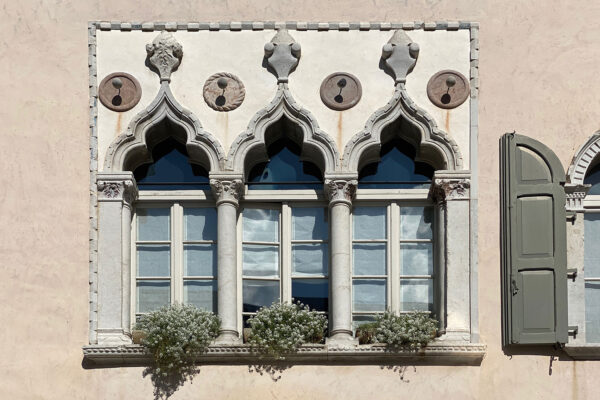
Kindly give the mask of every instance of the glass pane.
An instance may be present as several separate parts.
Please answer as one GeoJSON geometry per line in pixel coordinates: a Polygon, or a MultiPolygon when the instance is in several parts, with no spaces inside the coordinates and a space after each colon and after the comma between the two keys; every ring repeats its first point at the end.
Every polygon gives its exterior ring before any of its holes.
{"type": "Polygon", "coordinates": [[[292,297],[295,301],[299,301],[305,305],[307,305],[313,310],[328,312],[328,279],[292,279],[292,297]]]}
{"type": "Polygon", "coordinates": [[[138,233],[137,241],[165,241],[170,240],[170,231],[169,227],[170,213],[170,208],[139,208],[137,211],[138,233]]]}
{"type": "Polygon", "coordinates": [[[386,239],[386,207],[355,207],[353,211],[353,235],[354,239],[386,239]]]}
{"type": "Polygon", "coordinates": [[[279,281],[244,280],[243,281],[243,312],[256,312],[261,306],[269,306],[274,302],[279,301],[279,281]]]}
{"type": "Polygon", "coordinates": [[[327,244],[294,244],[292,247],[292,266],[293,276],[312,275],[328,275],[328,248],[327,244]]]}
{"type": "Polygon", "coordinates": [[[433,275],[433,247],[432,243],[403,243],[401,246],[401,275],[433,275]]]}
{"type": "Polygon", "coordinates": [[[271,209],[245,209],[243,212],[243,241],[279,242],[279,210],[271,209]]]}
{"type": "Polygon", "coordinates": [[[217,282],[212,280],[186,280],[184,283],[184,304],[192,304],[199,308],[216,313],[217,311],[217,282]]]}
{"type": "Polygon", "coordinates": [[[142,277],[155,277],[170,276],[170,245],[137,245],[137,276],[142,277]]]}
{"type": "Polygon", "coordinates": [[[186,208],[184,210],[184,240],[217,240],[217,213],[215,208],[186,208]]]}
{"type": "Polygon", "coordinates": [[[433,211],[432,207],[401,207],[400,213],[401,215],[401,239],[432,239],[432,231],[433,211]]]}
{"type": "Polygon", "coordinates": [[[243,245],[243,275],[247,276],[278,277],[279,275],[279,250],[278,246],[260,245],[243,245]]]}
{"type": "Polygon", "coordinates": [[[586,341],[589,343],[600,343],[600,282],[585,282],[585,291],[586,325],[586,341]]]}
{"type": "Polygon", "coordinates": [[[150,312],[170,303],[170,285],[169,281],[137,281],[137,312],[140,313],[150,312]]]}
{"type": "Polygon", "coordinates": [[[384,311],[386,308],[386,279],[371,279],[365,280],[353,280],[353,311],[384,311]]]}
{"type": "Polygon", "coordinates": [[[386,275],[386,243],[353,243],[353,275],[386,275]]]}
{"type": "Polygon", "coordinates": [[[586,213],[584,219],[584,237],[585,241],[584,250],[584,261],[585,277],[600,277],[600,247],[597,242],[597,238],[600,238],[600,213],[586,213]]]}
{"type": "Polygon", "coordinates": [[[212,244],[195,244],[191,245],[184,245],[184,276],[217,276],[217,254],[216,245],[212,244]]]}
{"type": "Polygon", "coordinates": [[[353,331],[356,332],[356,329],[361,325],[368,323],[374,322],[375,320],[375,315],[357,315],[353,316],[353,331]]]}
{"type": "Polygon", "coordinates": [[[414,280],[401,279],[401,304],[400,306],[402,311],[433,311],[433,283],[431,279],[412,279],[414,280]]]}
{"type": "Polygon", "coordinates": [[[328,210],[324,208],[292,208],[292,222],[293,240],[327,240],[328,236],[328,231],[327,216],[328,210]]]}

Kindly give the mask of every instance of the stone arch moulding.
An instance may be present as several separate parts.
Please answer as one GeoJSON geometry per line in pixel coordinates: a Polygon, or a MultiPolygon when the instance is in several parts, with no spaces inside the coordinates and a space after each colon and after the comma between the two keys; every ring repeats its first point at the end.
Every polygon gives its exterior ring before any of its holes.
{"type": "Polygon", "coordinates": [[[344,171],[359,172],[362,167],[380,159],[379,153],[382,143],[381,134],[385,128],[400,118],[404,118],[408,123],[415,127],[420,134],[419,143],[415,143],[417,152],[416,160],[431,164],[438,170],[463,170],[463,159],[458,145],[449,135],[438,128],[436,122],[423,110],[416,105],[409,97],[403,83],[398,83],[392,99],[384,106],[371,115],[363,130],[352,138],[345,148],[342,164],[344,171]]]}
{"type": "Polygon", "coordinates": [[[275,97],[270,104],[255,114],[244,133],[239,135],[231,147],[226,163],[226,169],[234,172],[245,174],[251,165],[268,160],[267,151],[267,145],[265,141],[265,134],[270,125],[285,117],[301,128],[303,135],[301,147],[303,155],[316,153],[321,156],[310,160],[316,163],[324,175],[339,170],[339,153],[333,140],[324,132],[320,130],[317,122],[308,110],[304,109],[295,102],[285,83],[280,83],[275,97]]]}
{"type": "Polygon", "coordinates": [[[203,130],[201,123],[192,113],[181,106],[177,101],[171,91],[168,82],[162,82],[158,94],[147,108],[134,117],[125,132],[117,137],[108,148],[104,163],[104,171],[111,172],[133,170],[139,165],[153,161],[150,149],[147,142],[148,131],[166,119],[182,127],[186,134],[185,143],[191,161],[201,165],[210,171],[218,172],[222,170],[225,162],[224,152],[220,144],[214,136],[203,130]]]}
{"type": "Polygon", "coordinates": [[[584,185],[584,180],[589,168],[593,166],[592,164],[596,158],[600,155],[600,130],[595,132],[577,152],[574,156],[567,172],[567,183],[574,185],[584,185]]]}

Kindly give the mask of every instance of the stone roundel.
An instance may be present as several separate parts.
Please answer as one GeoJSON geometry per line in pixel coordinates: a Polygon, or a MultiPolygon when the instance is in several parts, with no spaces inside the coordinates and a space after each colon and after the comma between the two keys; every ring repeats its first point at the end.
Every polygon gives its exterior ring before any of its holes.
{"type": "Polygon", "coordinates": [[[245,96],[245,89],[243,84],[239,78],[233,74],[225,72],[222,72],[211,75],[206,81],[203,88],[203,97],[208,106],[217,111],[225,112],[234,110],[240,106],[244,100],[245,96]]]}
{"type": "Polygon", "coordinates": [[[102,80],[98,88],[98,95],[101,102],[104,106],[113,111],[122,112],[127,111],[135,107],[140,100],[142,92],[141,87],[136,78],[129,74],[124,72],[116,72],[108,75],[102,80]]]}
{"type": "Polygon", "coordinates": [[[470,92],[468,79],[459,72],[452,70],[442,70],[433,75],[430,79],[427,85],[427,94],[431,102],[439,108],[448,109],[452,109],[457,107],[463,103],[468,97],[470,92]]]}
{"type": "Polygon", "coordinates": [[[320,95],[324,104],[331,109],[339,111],[346,110],[352,108],[360,101],[362,94],[362,88],[359,80],[352,74],[344,72],[336,72],[326,77],[322,83],[320,89],[320,95]]]}

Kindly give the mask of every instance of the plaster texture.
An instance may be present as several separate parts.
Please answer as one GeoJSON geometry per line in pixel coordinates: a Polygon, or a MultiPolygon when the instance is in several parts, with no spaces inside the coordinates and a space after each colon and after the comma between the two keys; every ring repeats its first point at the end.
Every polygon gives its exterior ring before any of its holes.
{"type": "MultiPolygon", "coordinates": [[[[271,24],[241,21],[310,21],[353,21],[339,26],[356,29],[371,25],[358,21],[478,21],[480,25],[478,163],[471,163],[479,204],[478,242],[479,275],[473,283],[479,286],[478,301],[480,341],[489,347],[481,366],[422,365],[390,368],[377,365],[296,365],[285,371],[277,382],[248,370],[247,365],[203,366],[193,385],[186,384],[172,399],[328,399],[334,397],[353,399],[443,398],[448,399],[596,399],[600,370],[598,362],[570,360],[564,353],[549,350],[527,355],[507,355],[501,350],[499,248],[498,139],[503,133],[515,130],[543,142],[556,152],[565,168],[588,137],[598,130],[598,61],[600,57],[600,5],[596,0],[528,2],[514,0],[501,2],[465,0],[365,1],[208,1],[156,2],[24,0],[4,3],[0,16],[1,56],[0,143],[0,201],[2,278],[0,282],[0,399],[149,399],[153,388],[140,367],[88,368],[82,364],[82,346],[88,343],[89,275],[89,202],[90,174],[87,21],[97,19],[108,21],[235,21],[259,28],[271,24]]],[[[180,103],[193,109],[207,131],[226,126],[225,149],[246,126],[249,119],[232,117],[246,109],[252,115],[275,96],[276,78],[260,67],[263,45],[272,38],[272,31],[257,31],[248,36],[248,46],[257,47],[256,60],[230,60],[236,52],[218,45],[208,53],[188,56],[189,38],[180,31],[175,34],[185,50],[181,66],[171,75],[173,92],[180,103]],[[247,97],[240,108],[230,113],[215,113],[203,104],[201,89],[205,78],[220,70],[237,74],[247,87],[247,97]],[[260,77],[253,88],[244,71],[260,77]],[[191,80],[179,79],[188,69],[191,80]],[[199,90],[184,91],[186,84],[199,90]],[[208,57],[214,64],[203,66],[208,57]]],[[[158,76],[143,65],[145,47],[159,32],[131,31],[123,34],[138,41],[134,63],[130,63],[128,45],[115,54],[111,69],[132,73],[142,83],[142,99],[134,110],[105,117],[107,129],[115,138],[137,112],[154,98],[159,88],[158,76]]],[[[302,46],[302,59],[289,81],[296,100],[312,110],[322,128],[337,140],[335,112],[310,106],[311,95],[318,102],[318,86],[325,73],[314,82],[314,91],[294,87],[311,50],[299,31],[291,33],[302,46]]],[[[446,32],[413,30],[407,33],[422,46],[418,62],[406,85],[422,108],[430,107],[424,89],[431,70],[418,80],[419,68],[427,66],[426,47],[419,36],[442,35],[446,32]],[[413,78],[422,85],[421,89],[409,87],[413,78]]],[[[393,92],[392,77],[389,83],[377,89],[379,94],[368,94],[374,103],[383,105],[393,92]]],[[[366,118],[357,116],[348,131],[342,130],[342,139],[359,131],[366,118]]],[[[387,30],[374,48],[376,58],[391,35],[387,30]]],[[[110,72],[99,54],[98,77],[110,72]]],[[[473,110],[468,101],[451,113],[473,110]]],[[[444,124],[445,111],[429,111],[444,124]]],[[[468,76],[469,71],[447,63],[443,68],[453,68],[468,76]]],[[[466,161],[469,142],[459,143],[466,161]]],[[[207,30],[197,34],[208,39],[215,32],[207,30]]],[[[240,32],[218,32],[236,38],[240,32]]],[[[106,44],[110,33],[97,39],[106,44]]]]}

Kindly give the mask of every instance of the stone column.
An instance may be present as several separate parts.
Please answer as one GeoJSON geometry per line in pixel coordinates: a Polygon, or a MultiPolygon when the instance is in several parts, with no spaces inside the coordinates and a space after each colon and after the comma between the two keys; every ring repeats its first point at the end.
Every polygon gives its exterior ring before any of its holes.
{"type": "Polygon", "coordinates": [[[223,343],[236,344],[241,342],[238,330],[237,289],[237,212],[240,198],[243,191],[243,183],[240,176],[215,176],[211,175],[210,184],[215,198],[218,212],[218,238],[217,242],[218,256],[218,314],[221,320],[221,328],[217,343],[223,343]]]}
{"type": "Polygon", "coordinates": [[[130,268],[132,203],[137,198],[138,192],[132,172],[121,172],[119,173],[98,173],[97,177],[98,197],[98,235],[97,300],[98,320],[97,324],[98,344],[103,345],[117,345],[131,343],[130,333],[131,323],[130,317],[131,281],[131,272],[130,268]]]}
{"type": "Polygon", "coordinates": [[[471,301],[478,301],[470,298],[470,244],[469,203],[470,171],[436,171],[431,189],[431,196],[438,205],[440,214],[438,218],[443,225],[436,227],[439,244],[443,249],[437,264],[439,268],[437,278],[446,280],[446,282],[439,282],[440,287],[446,290],[441,290],[441,295],[446,297],[437,302],[439,306],[444,305],[445,299],[445,310],[439,310],[440,314],[447,313],[439,318],[446,323],[445,333],[441,338],[442,340],[466,342],[470,342],[470,313],[471,301]]]}
{"type": "Polygon", "coordinates": [[[328,345],[339,346],[350,346],[358,344],[357,340],[353,338],[352,334],[351,259],[350,255],[351,249],[350,214],[353,199],[358,183],[356,179],[333,179],[325,179],[325,190],[329,200],[331,233],[330,238],[331,264],[330,268],[331,306],[329,314],[330,320],[330,336],[327,340],[328,345]]]}

